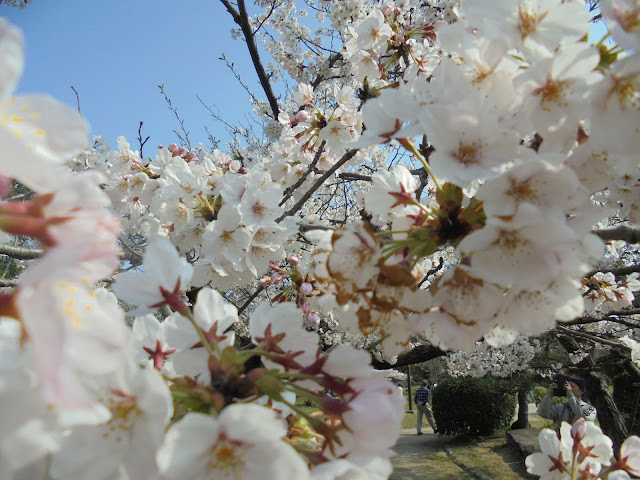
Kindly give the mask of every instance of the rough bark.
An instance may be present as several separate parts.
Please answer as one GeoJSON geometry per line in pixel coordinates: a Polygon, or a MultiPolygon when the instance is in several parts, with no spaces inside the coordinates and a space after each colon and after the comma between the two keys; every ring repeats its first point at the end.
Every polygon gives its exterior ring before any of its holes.
{"type": "Polygon", "coordinates": [[[383,358],[378,358],[372,354],[372,365],[375,369],[382,370],[415,364],[423,362],[445,355],[447,352],[443,351],[436,347],[430,344],[421,344],[409,351],[399,355],[395,363],[383,358]]]}

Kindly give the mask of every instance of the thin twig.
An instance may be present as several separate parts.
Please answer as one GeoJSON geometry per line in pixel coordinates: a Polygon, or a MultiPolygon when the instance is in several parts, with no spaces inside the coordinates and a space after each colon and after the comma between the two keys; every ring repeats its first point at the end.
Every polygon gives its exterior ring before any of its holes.
{"type": "Polygon", "coordinates": [[[143,148],[147,141],[149,140],[150,136],[147,136],[143,142],[142,139],[142,135],[141,131],[143,124],[141,120],[139,124],[138,134],[139,148],[140,146],[139,152],[140,150],[140,158],[144,159],[143,152],[143,148]]]}
{"type": "Polygon", "coordinates": [[[182,131],[182,135],[176,129],[174,132],[181,142],[186,145],[189,150],[191,150],[191,146],[189,136],[189,132],[185,129],[184,120],[180,116],[176,107],[173,106],[171,101],[164,89],[164,85],[158,85],[158,89],[159,88],[169,108],[174,114],[179,123],[180,127],[182,131]]]}
{"type": "Polygon", "coordinates": [[[282,201],[280,202],[279,206],[281,206],[292,196],[296,189],[300,187],[303,184],[310,174],[310,173],[314,171],[315,167],[324,151],[326,141],[323,140],[318,149],[312,161],[307,170],[300,178],[295,184],[285,190],[282,201]]]}
{"type": "Polygon", "coordinates": [[[82,114],[81,113],[81,111],[79,95],[77,91],[73,85],[71,85],[70,88],[72,89],[76,96],[77,103],[77,107],[78,113],[82,114]]]}
{"type": "Polygon", "coordinates": [[[341,167],[350,160],[358,153],[359,149],[351,149],[345,153],[341,159],[335,164],[321,177],[315,182],[312,186],[293,207],[281,215],[276,221],[278,223],[288,216],[295,215],[302,207],[329,177],[330,177],[341,167]]]}

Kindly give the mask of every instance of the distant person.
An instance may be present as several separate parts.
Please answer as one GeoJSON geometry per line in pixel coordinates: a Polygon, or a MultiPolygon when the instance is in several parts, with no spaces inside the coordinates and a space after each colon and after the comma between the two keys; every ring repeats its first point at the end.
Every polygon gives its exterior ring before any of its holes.
{"type": "Polygon", "coordinates": [[[584,379],[579,377],[574,377],[564,382],[564,393],[561,386],[554,382],[549,387],[549,391],[543,398],[538,406],[537,412],[541,417],[555,421],[559,430],[563,421],[567,422],[572,425],[580,418],[590,421],[595,421],[597,414],[596,408],[585,402],[582,398],[586,392],[586,383],[584,379]],[[556,393],[560,393],[561,397],[566,394],[567,401],[560,404],[553,404],[553,398],[556,393]]]}
{"type": "Polygon", "coordinates": [[[431,399],[427,381],[423,379],[422,385],[416,392],[414,399],[418,411],[417,424],[417,435],[423,435],[421,430],[422,426],[422,416],[425,415],[431,427],[434,431],[434,433],[439,433],[435,426],[433,415],[429,403],[431,399]]]}
{"type": "Polygon", "coordinates": [[[527,394],[527,398],[529,401],[529,403],[537,403],[533,394],[532,390],[529,390],[527,394]]]}

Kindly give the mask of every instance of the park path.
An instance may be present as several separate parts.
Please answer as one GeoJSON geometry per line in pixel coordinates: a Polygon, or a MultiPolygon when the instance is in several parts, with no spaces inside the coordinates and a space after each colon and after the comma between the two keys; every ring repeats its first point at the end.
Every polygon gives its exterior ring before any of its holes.
{"type": "MultiPolygon", "coordinates": [[[[469,473],[465,467],[448,458],[446,451],[446,439],[435,434],[428,424],[422,426],[424,435],[417,436],[415,428],[403,429],[394,449],[397,455],[392,458],[394,470],[389,480],[455,480],[484,478],[480,475],[469,473]]],[[[530,415],[536,414],[536,404],[530,404],[528,410],[530,415]]]]}

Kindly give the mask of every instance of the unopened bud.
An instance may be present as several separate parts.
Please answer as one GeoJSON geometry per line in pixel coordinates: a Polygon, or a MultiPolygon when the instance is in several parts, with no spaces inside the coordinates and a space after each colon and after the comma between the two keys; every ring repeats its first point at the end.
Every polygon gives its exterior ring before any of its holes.
{"type": "Polygon", "coordinates": [[[175,143],[168,145],[168,150],[173,153],[178,148],[176,144],[175,143]]]}
{"type": "Polygon", "coordinates": [[[320,322],[320,317],[314,312],[310,312],[307,318],[307,320],[308,322],[313,325],[318,325],[320,322]]]}
{"type": "Polygon", "coordinates": [[[196,159],[196,155],[195,152],[191,151],[190,151],[185,155],[184,159],[187,161],[192,161],[196,159]]]}
{"type": "Polygon", "coordinates": [[[309,120],[311,118],[311,114],[305,110],[300,110],[302,111],[297,112],[292,118],[293,121],[300,122],[305,122],[309,120]]]}
{"type": "Polygon", "coordinates": [[[306,301],[303,300],[301,303],[301,307],[304,314],[307,314],[311,312],[311,309],[309,305],[306,301]]]}
{"type": "Polygon", "coordinates": [[[571,429],[571,435],[574,440],[574,444],[580,441],[585,437],[586,433],[586,422],[583,418],[579,418],[576,422],[571,429]]]}
{"type": "Polygon", "coordinates": [[[238,171],[239,174],[243,174],[244,175],[248,174],[248,170],[245,166],[241,167],[238,171]]]}
{"type": "Polygon", "coordinates": [[[381,10],[384,15],[387,16],[391,15],[393,13],[394,9],[393,7],[389,5],[385,5],[381,10]]]}
{"type": "Polygon", "coordinates": [[[159,150],[164,149],[164,146],[162,145],[158,145],[157,149],[159,150]]]}
{"type": "Polygon", "coordinates": [[[280,273],[274,272],[271,276],[271,280],[273,284],[275,284],[279,283],[286,278],[287,275],[284,273],[280,273]]]}
{"type": "Polygon", "coordinates": [[[264,276],[266,277],[262,277],[259,281],[259,285],[263,287],[264,287],[271,284],[272,283],[272,279],[268,276],[264,276]]]}
{"type": "Polygon", "coordinates": [[[313,286],[309,283],[307,282],[305,282],[300,285],[299,290],[301,294],[305,295],[305,296],[310,294],[313,290],[313,286]]]}
{"type": "Polygon", "coordinates": [[[288,261],[291,265],[295,266],[298,265],[299,261],[300,261],[299,257],[293,255],[289,257],[288,261]]]}

